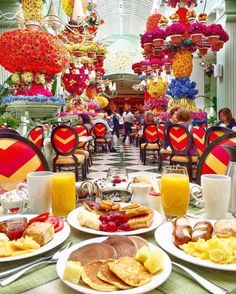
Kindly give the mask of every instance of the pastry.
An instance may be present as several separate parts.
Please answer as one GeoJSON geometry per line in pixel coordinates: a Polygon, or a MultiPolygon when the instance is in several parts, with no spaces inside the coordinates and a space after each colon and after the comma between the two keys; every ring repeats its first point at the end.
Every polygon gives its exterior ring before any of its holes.
{"type": "Polygon", "coordinates": [[[236,237],[236,220],[230,219],[224,219],[220,220],[217,220],[214,225],[214,231],[216,235],[220,238],[223,238],[236,237]]]}
{"type": "Polygon", "coordinates": [[[130,226],[131,230],[134,230],[142,228],[148,228],[151,224],[153,220],[153,213],[151,209],[148,209],[148,214],[142,216],[134,217],[133,217],[128,220],[128,225],[130,226]]]}
{"type": "Polygon", "coordinates": [[[23,234],[23,237],[27,236],[32,237],[32,239],[42,246],[46,244],[51,240],[53,239],[54,235],[54,227],[52,224],[44,222],[34,222],[27,227],[23,234]]]}

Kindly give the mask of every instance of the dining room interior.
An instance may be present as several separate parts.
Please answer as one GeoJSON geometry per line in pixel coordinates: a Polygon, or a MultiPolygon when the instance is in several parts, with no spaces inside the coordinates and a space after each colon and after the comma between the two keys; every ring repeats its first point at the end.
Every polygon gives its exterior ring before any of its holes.
{"type": "Polygon", "coordinates": [[[236,0],[0,0],[0,294],[40,294],[46,291],[53,294],[95,294],[111,292],[115,294],[176,294],[193,293],[236,294],[236,58],[236,0]]]}

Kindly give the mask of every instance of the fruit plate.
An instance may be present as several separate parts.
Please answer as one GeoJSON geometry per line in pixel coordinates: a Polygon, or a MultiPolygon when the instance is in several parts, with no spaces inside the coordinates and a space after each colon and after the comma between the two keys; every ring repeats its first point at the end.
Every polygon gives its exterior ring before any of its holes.
{"type": "MultiPolygon", "coordinates": [[[[19,260],[35,256],[46,252],[56,247],[65,241],[68,237],[70,233],[70,226],[65,222],[64,221],[64,226],[62,230],[56,233],[55,234],[53,239],[45,245],[36,250],[35,251],[28,254],[21,255],[12,257],[0,257],[0,262],[7,262],[12,261],[19,260]]],[[[28,220],[32,218],[38,216],[36,215],[28,215],[19,214],[15,215],[7,216],[0,217],[0,221],[4,221],[10,219],[21,217],[26,217],[27,219],[28,220]]]]}
{"type": "MultiPolygon", "coordinates": [[[[153,221],[151,225],[147,228],[138,229],[129,231],[120,231],[110,232],[97,230],[81,226],[79,221],[78,219],[78,215],[79,211],[86,209],[82,206],[70,212],[70,213],[67,217],[67,222],[74,228],[80,231],[81,231],[92,234],[104,236],[114,235],[137,235],[145,233],[151,231],[155,229],[161,224],[162,220],[162,215],[153,209],[153,221]]],[[[118,203],[122,206],[128,205],[125,203],[118,203]]]]}
{"type": "MultiPolygon", "coordinates": [[[[97,238],[93,238],[76,244],[68,249],[63,251],[57,263],[56,269],[59,277],[66,285],[75,290],[81,293],[88,294],[93,294],[108,293],[106,292],[98,291],[90,288],[83,283],[77,285],[67,281],[63,279],[63,275],[65,263],[68,259],[70,254],[75,250],[84,246],[92,243],[103,242],[107,237],[99,237],[97,238]]],[[[151,281],[145,285],[139,287],[135,287],[127,290],[119,290],[110,292],[113,294],[139,294],[146,293],[156,288],[166,281],[169,276],[171,272],[172,267],[171,262],[167,254],[163,250],[164,260],[164,269],[153,276],[151,281]]],[[[157,247],[150,243],[148,243],[150,249],[152,250],[157,247]]]]}
{"type": "MultiPolygon", "coordinates": [[[[214,263],[209,260],[199,259],[201,258],[195,257],[194,257],[186,253],[185,252],[174,245],[172,237],[173,227],[171,222],[168,222],[164,223],[156,229],[155,234],[155,239],[159,246],[167,252],[177,257],[178,258],[188,262],[194,264],[208,268],[218,269],[219,270],[236,271],[236,263],[232,264],[220,264],[214,263]]],[[[191,219],[190,221],[191,225],[194,225],[195,223],[206,219],[194,219],[196,220],[191,219]]],[[[211,221],[212,225],[215,221],[211,221]]]]}

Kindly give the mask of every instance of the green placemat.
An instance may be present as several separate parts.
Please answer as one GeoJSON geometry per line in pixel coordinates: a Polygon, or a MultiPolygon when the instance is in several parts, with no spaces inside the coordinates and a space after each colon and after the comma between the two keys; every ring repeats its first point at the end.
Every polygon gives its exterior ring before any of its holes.
{"type": "MultiPolygon", "coordinates": [[[[0,294],[19,294],[26,291],[45,284],[58,278],[55,265],[48,265],[27,274],[11,284],[5,287],[0,287],[0,294]]],[[[190,278],[186,276],[182,271],[173,267],[170,277],[157,289],[153,290],[148,294],[166,293],[177,294],[184,294],[195,293],[200,294],[209,293],[198,284],[190,278]]],[[[170,256],[172,260],[182,264],[195,271],[211,281],[231,292],[236,288],[236,272],[232,272],[209,269],[207,268],[196,266],[178,259],[174,257],[170,256]]],[[[73,241],[74,243],[95,237],[91,235],[77,231],[72,229],[72,233],[67,241],[73,241]]],[[[1,263],[0,266],[0,272],[5,269],[25,263],[26,260],[17,262],[1,263]]],[[[143,236],[148,241],[156,245],[153,235],[150,233],[143,236]]],[[[34,260],[32,259],[27,259],[27,261],[34,260]]]]}

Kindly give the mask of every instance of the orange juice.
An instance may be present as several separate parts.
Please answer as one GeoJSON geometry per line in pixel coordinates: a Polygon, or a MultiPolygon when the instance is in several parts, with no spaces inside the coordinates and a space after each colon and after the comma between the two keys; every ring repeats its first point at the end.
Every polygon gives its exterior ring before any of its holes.
{"type": "Polygon", "coordinates": [[[189,179],[187,175],[179,174],[163,174],[161,180],[161,198],[163,210],[166,216],[178,216],[185,215],[187,211],[189,203],[189,195],[190,191],[189,186],[189,179]]]}
{"type": "Polygon", "coordinates": [[[76,196],[75,177],[74,173],[70,172],[65,172],[63,173],[56,173],[53,175],[52,182],[52,211],[53,215],[58,216],[65,216],[76,207],[76,196]]]}

